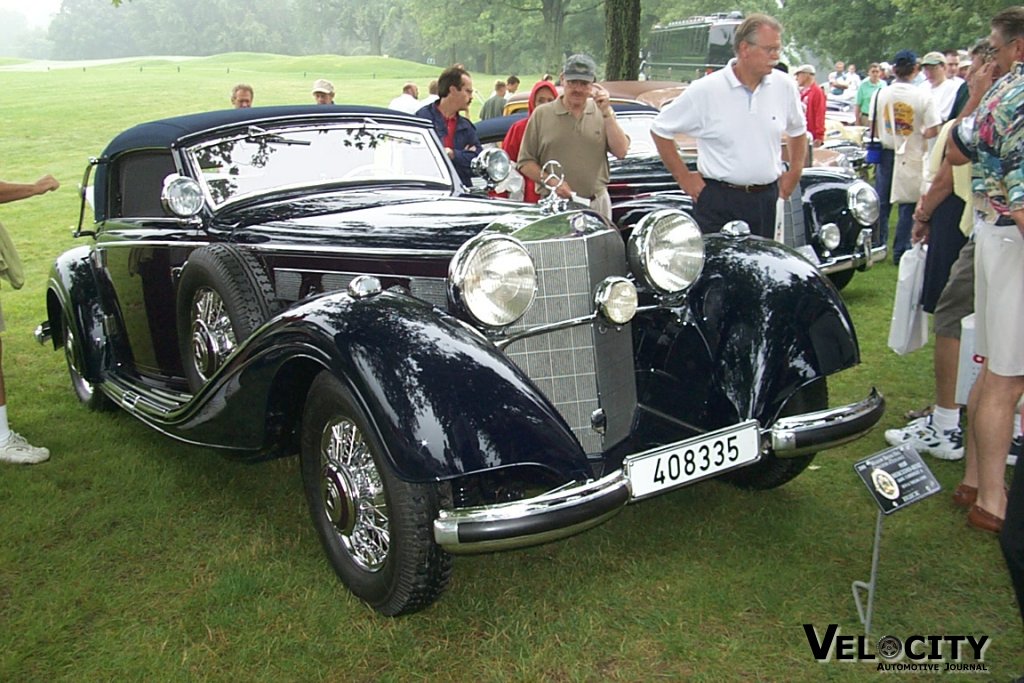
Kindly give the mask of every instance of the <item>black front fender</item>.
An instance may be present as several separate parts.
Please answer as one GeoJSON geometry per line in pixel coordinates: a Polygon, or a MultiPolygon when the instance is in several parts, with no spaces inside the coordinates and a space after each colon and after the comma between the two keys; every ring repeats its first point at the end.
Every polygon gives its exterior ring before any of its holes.
{"type": "Polygon", "coordinates": [[[330,371],[351,388],[380,435],[396,473],[402,479],[415,482],[435,481],[513,465],[537,465],[564,482],[589,477],[585,455],[563,418],[524,374],[490,343],[440,311],[413,297],[389,291],[362,300],[337,293],[321,296],[282,313],[256,332],[194,401],[203,405],[177,424],[176,432],[193,440],[234,441],[248,439],[253,447],[267,438],[262,429],[264,418],[244,406],[255,406],[261,410],[274,403],[302,402],[308,382],[282,383],[276,380],[302,363],[315,366],[307,378],[322,370],[330,371]],[[295,396],[286,397],[270,395],[273,387],[288,386],[295,396]]]}
{"type": "Polygon", "coordinates": [[[706,237],[706,264],[702,275],[689,292],[685,303],[668,312],[659,312],[643,316],[635,323],[639,367],[654,369],[640,376],[641,404],[702,429],[713,429],[752,417],[765,426],[773,423],[786,400],[805,384],[859,363],[859,351],[853,324],[838,292],[811,264],[784,245],[756,237],[737,238],[715,235],[706,237]]]}

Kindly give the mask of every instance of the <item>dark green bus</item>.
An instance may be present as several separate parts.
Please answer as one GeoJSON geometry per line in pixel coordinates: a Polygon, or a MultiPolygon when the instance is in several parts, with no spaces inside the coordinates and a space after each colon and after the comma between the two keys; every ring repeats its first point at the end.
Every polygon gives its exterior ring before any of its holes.
{"type": "Polygon", "coordinates": [[[734,55],[733,46],[734,33],[743,20],[742,12],[733,12],[694,17],[665,24],[657,24],[652,28],[644,55],[641,77],[651,80],[668,80],[686,82],[693,80],[725,66],[734,55]]]}

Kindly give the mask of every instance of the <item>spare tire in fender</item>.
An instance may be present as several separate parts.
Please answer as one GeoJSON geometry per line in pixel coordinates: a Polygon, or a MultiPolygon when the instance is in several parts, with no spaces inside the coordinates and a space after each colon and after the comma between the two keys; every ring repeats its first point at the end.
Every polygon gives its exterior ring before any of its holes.
{"type": "Polygon", "coordinates": [[[176,306],[178,339],[184,371],[191,391],[196,392],[217,372],[234,349],[273,314],[274,290],[265,269],[253,253],[230,244],[212,244],[192,251],[179,279],[176,306]]]}

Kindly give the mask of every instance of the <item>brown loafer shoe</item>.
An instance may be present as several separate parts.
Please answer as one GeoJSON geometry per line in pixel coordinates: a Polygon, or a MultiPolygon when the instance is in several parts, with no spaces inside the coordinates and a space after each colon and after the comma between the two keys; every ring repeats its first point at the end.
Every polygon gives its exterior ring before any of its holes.
{"type": "Polygon", "coordinates": [[[975,504],[970,507],[967,517],[967,524],[978,529],[998,534],[1001,530],[1003,525],[1003,518],[998,517],[975,504]]]}
{"type": "Polygon", "coordinates": [[[954,505],[961,508],[968,509],[975,504],[978,493],[978,488],[961,483],[957,487],[954,492],[952,497],[954,505]]]}

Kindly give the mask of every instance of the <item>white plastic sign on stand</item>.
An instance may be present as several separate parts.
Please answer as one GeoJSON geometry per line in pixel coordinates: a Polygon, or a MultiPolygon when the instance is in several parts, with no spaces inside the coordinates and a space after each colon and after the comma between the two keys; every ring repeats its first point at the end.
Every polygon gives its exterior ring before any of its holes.
{"type": "Polygon", "coordinates": [[[905,444],[878,452],[854,464],[854,469],[872,495],[879,509],[877,517],[873,550],[870,582],[854,581],[852,585],[853,594],[861,623],[865,625],[865,635],[870,635],[873,605],[877,579],[882,523],[885,516],[891,514],[940,491],[941,486],[915,449],[905,444]],[[867,590],[867,605],[862,605],[861,592],[867,590]]]}

